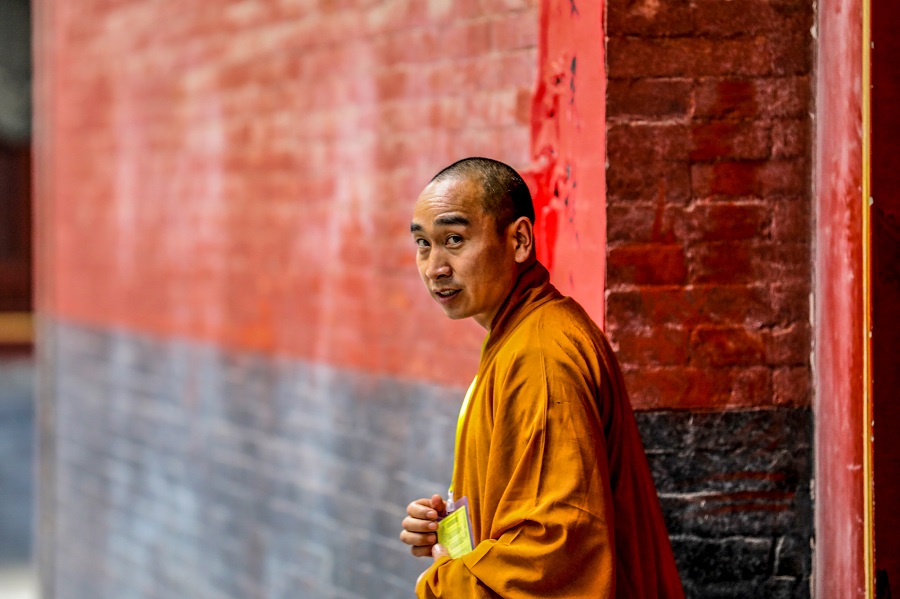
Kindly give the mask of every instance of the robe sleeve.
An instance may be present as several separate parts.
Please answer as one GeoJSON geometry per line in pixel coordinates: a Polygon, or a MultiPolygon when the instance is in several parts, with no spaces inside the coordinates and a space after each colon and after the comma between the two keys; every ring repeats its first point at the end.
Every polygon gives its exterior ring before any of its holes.
{"type": "Polygon", "coordinates": [[[605,441],[595,395],[596,383],[591,378],[577,348],[532,338],[505,357],[494,379],[492,425],[482,429],[490,438],[481,516],[488,519],[489,532],[472,552],[458,559],[440,558],[425,572],[415,590],[421,599],[500,597],[511,599],[536,598],[605,598],[614,596],[615,573],[612,509],[605,441]]]}

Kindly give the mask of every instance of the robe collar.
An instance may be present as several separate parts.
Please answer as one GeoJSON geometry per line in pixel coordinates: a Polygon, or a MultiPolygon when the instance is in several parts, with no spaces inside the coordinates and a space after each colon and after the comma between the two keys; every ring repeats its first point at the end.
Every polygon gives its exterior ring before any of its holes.
{"type": "Polygon", "coordinates": [[[508,334],[512,332],[525,317],[535,309],[548,302],[562,297],[561,293],[550,283],[548,270],[539,262],[535,261],[520,274],[514,286],[497,313],[492,322],[491,329],[484,343],[482,354],[483,358],[488,357],[494,349],[498,347],[508,334]]]}

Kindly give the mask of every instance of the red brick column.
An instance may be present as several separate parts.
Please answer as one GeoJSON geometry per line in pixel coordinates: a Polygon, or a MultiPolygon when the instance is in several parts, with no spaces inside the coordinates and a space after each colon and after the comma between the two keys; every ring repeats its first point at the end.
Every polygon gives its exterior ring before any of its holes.
{"type": "Polygon", "coordinates": [[[624,367],[636,408],[714,409],[781,405],[808,406],[810,399],[810,143],[811,2],[771,0],[629,2],[613,0],[608,7],[609,92],[608,97],[608,328],[624,367]]]}

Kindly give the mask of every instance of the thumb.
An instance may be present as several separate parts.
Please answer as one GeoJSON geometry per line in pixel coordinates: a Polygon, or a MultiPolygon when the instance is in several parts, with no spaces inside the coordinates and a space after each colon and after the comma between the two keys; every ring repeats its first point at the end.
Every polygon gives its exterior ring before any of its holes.
{"type": "Polygon", "coordinates": [[[448,552],[446,548],[442,545],[437,542],[432,548],[432,557],[436,560],[442,557],[450,557],[448,552]]]}

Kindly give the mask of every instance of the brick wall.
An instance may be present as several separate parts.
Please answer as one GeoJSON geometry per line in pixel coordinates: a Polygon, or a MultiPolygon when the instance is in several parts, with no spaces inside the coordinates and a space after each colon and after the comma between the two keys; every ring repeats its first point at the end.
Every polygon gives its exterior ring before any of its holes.
{"type": "Polygon", "coordinates": [[[654,414],[648,422],[665,425],[642,429],[689,597],[807,597],[810,591],[812,521],[810,380],[811,188],[811,92],[813,3],[800,0],[770,0],[629,2],[613,0],[608,4],[608,254],[607,329],[623,366],[634,405],[646,409],[679,409],[654,414]]]}
{"type": "Polygon", "coordinates": [[[810,344],[809,299],[811,275],[811,192],[810,175],[812,3],[801,0],[770,0],[629,2],[614,0],[608,6],[609,64],[608,123],[608,327],[619,353],[635,403],[642,407],[719,408],[810,405],[810,344]]]}
{"type": "Polygon", "coordinates": [[[410,597],[415,579],[427,563],[413,558],[397,538],[404,509],[409,500],[444,489],[450,474],[450,457],[444,440],[453,438],[460,390],[337,369],[328,365],[229,351],[189,340],[171,341],[71,325],[56,326],[59,355],[54,372],[59,388],[57,442],[59,464],[55,568],[42,574],[55,588],[55,599],[149,599],[322,598],[355,599],[410,597]]]}
{"type": "MultiPolygon", "coordinates": [[[[428,563],[411,557],[396,537],[407,500],[443,489],[452,470],[450,452],[462,390],[340,369],[329,365],[227,350],[189,340],[165,340],[132,333],[61,323],[54,325],[57,356],[52,373],[57,389],[58,498],[49,515],[56,519],[54,567],[43,571],[44,583],[55,587],[55,599],[231,599],[235,597],[368,599],[409,597],[417,575],[428,563]]],[[[811,422],[807,410],[694,413],[665,411],[637,414],[688,597],[808,597],[811,521],[809,445],[811,422]]]]}
{"type": "Polygon", "coordinates": [[[209,340],[232,348],[248,348],[409,377],[461,384],[476,364],[469,347],[481,343],[477,325],[448,322],[421,291],[408,234],[411,202],[438,167],[468,155],[489,155],[521,167],[529,164],[529,101],[536,74],[537,11],[533,2],[269,2],[202,3],[185,10],[182,2],[87,2],[77,5],[45,0],[40,85],[55,96],[42,113],[54,122],[44,141],[45,163],[57,164],[41,201],[53,207],[53,248],[44,264],[59,293],[39,295],[44,308],[70,320],[209,340]],[[435,360],[451,367],[433,369],[435,360]]]}
{"type": "MultiPolygon", "coordinates": [[[[147,599],[155,597],[404,597],[423,564],[406,555],[395,534],[407,500],[444,487],[461,387],[473,370],[482,333],[474,324],[447,322],[419,287],[407,233],[410,203],[435,168],[465,154],[489,154],[521,167],[528,165],[532,90],[538,67],[536,2],[234,2],[210,4],[41,0],[37,6],[39,283],[41,321],[41,558],[47,599],[147,599]]],[[[609,5],[609,326],[625,364],[637,406],[651,410],[638,415],[687,591],[692,596],[804,596],[809,569],[808,264],[797,257],[808,251],[808,55],[794,65],[784,29],[809,20],[809,9],[758,4],[796,18],[752,20],[744,33],[732,32],[733,16],[713,14],[728,4],[672,3],[654,17],[652,4],[609,5]],[[747,48],[762,53],[744,65],[747,48]]],[[[551,3],[557,13],[575,14],[570,5],[551,3]]]]}
{"type": "Polygon", "coordinates": [[[534,2],[195,2],[36,1],[38,282],[40,318],[40,555],[43,595],[49,599],[107,599],[275,597],[405,597],[423,567],[396,538],[405,505],[411,499],[445,489],[458,402],[475,366],[483,332],[473,323],[451,323],[421,289],[408,230],[412,201],[437,168],[463,156],[482,153],[523,168],[530,160],[530,101],[537,70],[537,8],[534,2]]]}

